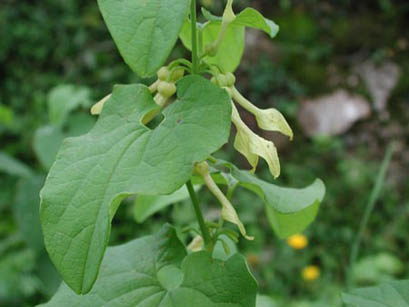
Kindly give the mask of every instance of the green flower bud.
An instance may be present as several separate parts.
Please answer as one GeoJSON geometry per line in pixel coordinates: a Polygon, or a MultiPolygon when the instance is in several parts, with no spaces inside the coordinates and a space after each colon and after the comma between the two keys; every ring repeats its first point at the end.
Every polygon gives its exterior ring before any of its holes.
{"type": "Polygon", "coordinates": [[[169,75],[169,71],[167,67],[165,66],[163,67],[161,67],[157,73],[158,79],[162,81],[166,81],[169,75]]]}
{"type": "Polygon", "coordinates": [[[226,87],[228,82],[226,75],[222,74],[218,74],[217,76],[216,74],[216,78],[220,87],[226,87]]]}
{"type": "Polygon", "coordinates": [[[225,85],[229,87],[230,87],[234,85],[236,81],[236,80],[235,76],[231,73],[230,72],[225,75],[227,84],[225,85]]]}
{"type": "Polygon", "coordinates": [[[175,94],[176,92],[176,87],[174,83],[167,82],[165,81],[161,81],[158,86],[158,91],[161,95],[165,97],[169,97],[175,94]]]}

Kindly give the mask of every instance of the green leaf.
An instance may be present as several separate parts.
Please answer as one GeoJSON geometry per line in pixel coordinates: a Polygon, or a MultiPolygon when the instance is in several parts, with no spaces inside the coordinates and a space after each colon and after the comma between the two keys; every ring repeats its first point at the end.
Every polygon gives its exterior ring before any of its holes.
{"type": "Polygon", "coordinates": [[[202,77],[189,75],[178,82],[177,100],[163,111],[165,119],[153,131],[141,124],[143,116],[157,107],[147,87],[142,85],[124,85],[115,87],[111,99],[107,101],[95,127],[86,135],[65,140],[51,169],[41,194],[41,217],[46,247],[54,263],[68,285],[78,293],[87,293],[91,288],[96,278],[109,237],[111,227],[110,223],[121,201],[129,195],[138,193],[155,195],[172,193],[181,187],[191,176],[194,162],[202,161],[227,142],[230,130],[231,105],[227,93],[202,77]]]}
{"type": "Polygon", "coordinates": [[[52,307],[70,307],[109,306],[126,307],[130,306],[157,307],[177,307],[184,306],[207,307],[254,307],[257,288],[256,283],[249,271],[244,259],[241,255],[237,254],[225,262],[211,258],[207,252],[192,253],[185,257],[186,253],[185,249],[178,239],[174,227],[165,226],[159,234],[138,239],[126,244],[108,249],[102,264],[102,268],[94,287],[89,294],[81,296],[77,295],[64,284],[60,288],[52,300],[43,306],[52,307]]]}
{"type": "Polygon", "coordinates": [[[44,250],[43,238],[41,230],[39,211],[40,202],[39,193],[44,181],[44,176],[34,176],[20,181],[17,186],[15,203],[13,207],[15,219],[16,220],[19,231],[27,245],[36,251],[39,252],[44,250]]]}
{"type": "Polygon", "coordinates": [[[0,151],[0,172],[3,172],[10,175],[22,177],[29,177],[33,174],[30,168],[18,160],[12,157],[5,153],[0,151]]]}
{"type": "Polygon", "coordinates": [[[43,126],[36,130],[34,135],[33,144],[33,148],[36,155],[39,160],[45,169],[48,170],[53,163],[57,154],[58,150],[63,142],[64,136],[59,127],[51,126],[43,126]]]}
{"type": "Polygon", "coordinates": [[[279,26],[272,21],[263,17],[263,15],[256,10],[252,8],[246,8],[236,16],[236,18],[232,24],[233,25],[250,27],[261,30],[268,34],[272,39],[276,36],[279,31],[279,26]]]}
{"type": "MultiPolygon", "coordinates": [[[[154,214],[170,205],[184,200],[189,198],[189,194],[187,189],[184,185],[180,189],[171,194],[167,195],[148,195],[138,194],[135,199],[134,204],[134,209],[133,211],[135,219],[138,223],[143,223],[147,219],[154,214]]],[[[200,186],[196,186],[195,189],[196,191],[200,190],[200,186]]]]}
{"type": "Polygon", "coordinates": [[[277,186],[259,179],[248,172],[240,170],[231,163],[219,160],[216,167],[228,168],[229,174],[235,180],[229,180],[255,193],[264,200],[269,221],[275,232],[280,238],[284,238],[302,231],[314,220],[318,212],[319,206],[325,195],[325,187],[322,181],[318,179],[311,185],[302,189],[286,188],[277,186]]]}
{"type": "MultiPolygon", "coordinates": [[[[236,70],[240,63],[244,50],[244,45],[245,35],[243,26],[229,26],[224,40],[220,45],[217,55],[213,57],[208,56],[203,59],[206,63],[216,65],[226,72],[232,72],[236,70]]],[[[221,26],[221,22],[207,22],[201,30],[203,37],[203,46],[206,46],[216,40],[221,26]]],[[[184,45],[187,49],[191,50],[191,32],[190,21],[186,20],[180,33],[180,37],[184,45]]]]}
{"type": "Polygon", "coordinates": [[[66,121],[67,117],[72,111],[81,106],[85,107],[89,107],[91,102],[89,89],[84,87],[79,87],[72,85],[59,85],[50,91],[47,98],[50,123],[55,126],[62,126],[66,121]]]}
{"type": "Polygon", "coordinates": [[[175,44],[190,4],[190,0],[133,0],[98,0],[99,7],[110,32],[119,50],[126,63],[137,73],[142,77],[147,77],[153,75],[165,62],[175,44]]]}
{"type": "MultiPolygon", "coordinates": [[[[245,33],[245,27],[252,27],[263,31],[268,34],[271,38],[275,37],[279,31],[279,27],[272,21],[263,17],[257,10],[251,8],[247,8],[236,16],[236,18],[229,26],[225,37],[219,48],[217,55],[213,57],[207,56],[203,59],[206,63],[216,65],[226,72],[232,72],[236,70],[240,63],[244,51],[245,33]]],[[[202,12],[205,18],[210,21],[203,25],[199,25],[198,30],[202,32],[203,42],[203,46],[210,44],[217,39],[221,26],[221,18],[212,14],[207,10],[202,8],[202,12]]],[[[184,45],[187,49],[191,50],[191,22],[186,18],[180,33],[180,37],[184,45]]]]}
{"type": "Polygon", "coordinates": [[[409,307],[409,280],[402,281],[394,281],[386,283],[383,283],[378,286],[358,289],[353,290],[349,293],[343,293],[342,298],[343,302],[347,304],[347,306],[360,307],[409,307]]]}

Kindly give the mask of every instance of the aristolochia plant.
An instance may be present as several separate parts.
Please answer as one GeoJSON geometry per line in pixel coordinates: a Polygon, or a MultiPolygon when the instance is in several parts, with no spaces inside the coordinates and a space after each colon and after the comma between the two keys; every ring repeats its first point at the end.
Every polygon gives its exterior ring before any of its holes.
{"type": "Polygon", "coordinates": [[[41,194],[41,217],[46,249],[65,282],[46,306],[129,306],[160,307],[177,306],[216,307],[255,306],[257,285],[248,268],[244,257],[229,248],[229,241],[238,241],[239,233],[248,240],[254,239],[246,230],[231,202],[235,188],[240,186],[253,192],[265,202],[267,215],[274,231],[281,238],[300,232],[312,222],[316,215],[325,190],[323,183],[319,179],[304,189],[283,188],[261,180],[254,175],[260,157],[266,161],[273,177],[279,177],[280,166],[276,148],[273,143],[255,134],[242,120],[236,108],[236,103],[254,115],[261,129],[280,132],[292,138],[292,131],[281,113],[275,109],[260,110],[239,93],[235,86],[234,71],[240,62],[244,47],[245,26],[260,29],[273,38],[278,33],[278,26],[253,9],[248,8],[236,15],[232,8],[232,0],[228,0],[223,16],[218,18],[202,8],[206,22],[202,24],[196,21],[196,0],[98,0],[99,6],[106,23],[125,62],[141,77],[150,77],[157,73],[157,81],[148,87],[142,84],[116,85],[111,93],[91,108],[91,114],[100,115],[95,127],[86,135],[65,140],[50,171],[41,194]],[[138,239],[123,245],[107,249],[113,217],[122,200],[137,193],[135,213],[137,220],[143,220],[173,201],[190,195],[200,230],[187,249],[173,226],[165,225],[159,233],[138,239]],[[228,141],[232,122],[237,129],[234,146],[246,158],[252,167],[251,171],[240,170],[229,162],[218,160],[211,155],[228,141]],[[205,221],[195,191],[201,186],[205,186],[221,204],[220,222],[205,221]],[[191,61],[178,59],[162,67],[179,37],[192,54],[191,61]],[[225,252],[214,252],[217,241],[225,247],[225,252]],[[158,122],[162,115],[163,119],[157,126],[149,124],[153,121],[158,122]],[[227,186],[227,195],[220,186],[227,186]]]}

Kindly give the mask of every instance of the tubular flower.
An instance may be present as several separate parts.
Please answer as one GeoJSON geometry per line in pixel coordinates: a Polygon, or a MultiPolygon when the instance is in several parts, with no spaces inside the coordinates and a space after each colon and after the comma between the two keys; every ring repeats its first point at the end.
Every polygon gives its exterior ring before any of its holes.
{"type": "MultiPolygon", "coordinates": [[[[234,146],[238,151],[246,157],[252,167],[253,173],[257,166],[259,157],[264,158],[268,164],[270,172],[276,179],[280,173],[280,165],[277,150],[273,143],[257,135],[252,131],[247,126],[241,119],[238,112],[233,103],[232,120],[237,129],[237,134],[235,139],[234,146]]],[[[276,131],[288,136],[292,141],[293,135],[293,131],[281,113],[277,110],[273,108],[267,109],[260,109],[255,106],[243,96],[234,86],[236,80],[234,75],[231,73],[224,74],[220,73],[214,76],[211,80],[213,83],[226,90],[230,97],[244,108],[255,116],[258,125],[261,129],[271,131],[276,131]]]]}
{"type": "Polygon", "coordinates": [[[308,265],[310,266],[305,267],[302,272],[302,278],[307,281],[312,281],[317,279],[320,275],[320,270],[317,266],[313,265],[308,265]]]}
{"type": "Polygon", "coordinates": [[[308,241],[307,237],[301,234],[297,234],[290,236],[287,240],[287,244],[293,248],[297,250],[299,250],[303,249],[308,245],[308,241]]]}
{"type": "Polygon", "coordinates": [[[231,88],[233,95],[233,99],[238,103],[244,108],[255,116],[259,127],[264,130],[271,131],[276,131],[288,136],[292,141],[293,137],[293,133],[292,130],[282,114],[278,110],[273,108],[267,109],[260,109],[255,106],[243,96],[240,93],[233,85],[231,88]]]}
{"type": "Polygon", "coordinates": [[[105,103],[107,101],[110,99],[112,94],[109,94],[102,99],[91,107],[91,111],[90,111],[92,115],[98,115],[100,114],[105,103]]]}
{"type": "Polygon", "coordinates": [[[219,188],[210,175],[208,162],[204,162],[196,164],[195,168],[195,172],[202,177],[206,185],[213,195],[218,199],[222,206],[222,210],[221,215],[223,219],[234,224],[236,224],[239,229],[241,234],[248,240],[253,240],[254,238],[247,235],[246,230],[242,222],[241,222],[237,213],[233,206],[227,198],[219,188]]]}
{"type": "Polygon", "coordinates": [[[264,139],[256,134],[242,121],[236,108],[232,102],[232,121],[235,126],[237,130],[236,139],[235,137],[234,146],[239,152],[245,156],[250,164],[253,168],[252,171],[254,172],[256,168],[258,163],[259,157],[265,159],[268,164],[270,172],[276,179],[280,173],[280,165],[278,155],[276,148],[272,142],[264,139]]]}

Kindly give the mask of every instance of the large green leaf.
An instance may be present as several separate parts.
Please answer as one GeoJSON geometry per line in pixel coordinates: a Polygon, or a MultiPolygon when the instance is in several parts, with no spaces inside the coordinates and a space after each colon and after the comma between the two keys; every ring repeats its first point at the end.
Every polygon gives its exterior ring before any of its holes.
{"type": "Polygon", "coordinates": [[[225,175],[226,179],[226,183],[235,186],[239,185],[255,193],[264,200],[269,221],[275,232],[281,238],[285,238],[293,234],[303,231],[316,217],[320,203],[323,199],[325,194],[325,187],[322,181],[318,179],[311,185],[302,189],[286,188],[277,186],[259,179],[249,172],[240,170],[231,163],[219,160],[215,167],[228,169],[228,173],[225,175]]]}
{"type": "Polygon", "coordinates": [[[110,32],[122,56],[127,64],[137,73],[141,76],[145,77],[153,75],[159,67],[163,65],[177,40],[178,36],[189,7],[190,0],[98,0],[99,7],[110,32]]]}
{"type": "Polygon", "coordinates": [[[249,272],[244,258],[238,253],[225,262],[211,258],[207,252],[192,253],[186,257],[185,249],[178,239],[174,228],[169,226],[165,225],[159,234],[138,239],[124,245],[108,248],[102,263],[101,271],[93,289],[89,294],[81,296],[77,295],[64,284],[60,288],[52,300],[43,306],[54,307],[70,307],[109,306],[126,307],[130,306],[151,307],[179,307],[184,306],[207,307],[254,307],[257,288],[256,282],[249,272]]]}
{"type": "MultiPolygon", "coordinates": [[[[209,64],[215,64],[223,70],[227,72],[234,72],[239,65],[244,51],[244,43],[245,35],[243,26],[229,26],[224,40],[220,45],[217,55],[213,57],[208,56],[204,58],[204,61],[209,64]]],[[[203,46],[206,46],[216,40],[221,26],[221,22],[208,22],[202,27],[203,46]]],[[[185,47],[191,50],[191,32],[190,21],[186,20],[180,33],[180,37],[185,47]]]]}
{"type": "Polygon", "coordinates": [[[386,283],[381,284],[376,287],[371,287],[352,290],[350,293],[342,293],[342,299],[347,306],[360,307],[409,307],[409,280],[404,281],[394,281],[386,283]]]}
{"type": "Polygon", "coordinates": [[[142,117],[157,107],[147,87],[140,85],[130,85],[116,86],[111,99],[107,101],[96,125],[88,134],[80,137],[66,139],[61,147],[41,193],[41,217],[46,247],[54,263],[68,285],[78,293],[87,293],[91,288],[97,275],[110,232],[110,222],[122,199],[131,194],[169,194],[181,187],[191,176],[194,163],[203,160],[227,142],[230,130],[231,105],[227,93],[202,77],[196,76],[188,76],[178,82],[177,100],[163,111],[165,119],[153,131],[141,124],[142,117]]]}
{"type": "MultiPolygon", "coordinates": [[[[148,195],[138,194],[135,199],[134,204],[134,209],[133,211],[135,219],[138,223],[143,223],[147,219],[154,214],[170,205],[184,200],[189,198],[189,194],[187,188],[184,186],[178,190],[168,195],[148,195]]],[[[200,188],[200,186],[196,186],[195,189],[197,192],[200,188]]]]}

